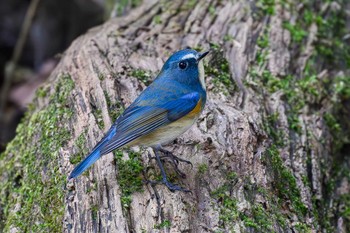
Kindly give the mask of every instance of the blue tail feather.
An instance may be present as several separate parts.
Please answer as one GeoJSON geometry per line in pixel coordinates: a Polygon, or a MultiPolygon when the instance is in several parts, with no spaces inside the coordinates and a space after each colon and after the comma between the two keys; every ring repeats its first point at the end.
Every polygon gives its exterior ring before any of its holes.
{"type": "Polygon", "coordinates": [[[114,125],[113,125],[107,133],[93,149],[91,153],[81,162],[77,165],[71,173],[69,177],[69,179],[75,178],[79,176],[100,158],[100,157],[105,154],[101,154],[101,150],[106,143],[115,135],[116,131],[116,129],[114,125]]]}
{"type": "Polygon", "coordinates": [[[68,179],[75,178],[80,175],[94,163],[101,157],[100,150],[101,149],[97,148],[88,156],[77,166],[74,169],[71,173],[68,179]]]}

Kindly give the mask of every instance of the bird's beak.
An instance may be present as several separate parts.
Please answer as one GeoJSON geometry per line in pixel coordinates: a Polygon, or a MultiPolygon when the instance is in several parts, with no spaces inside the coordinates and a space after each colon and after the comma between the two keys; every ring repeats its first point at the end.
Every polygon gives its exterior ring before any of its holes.
{"type": "Polygon", "coordinates": [[[197,60],[197,62],[198,62],[206,56],[209,52],[210,51],[205,51],[207,52],[199,53],[197,60]]]}

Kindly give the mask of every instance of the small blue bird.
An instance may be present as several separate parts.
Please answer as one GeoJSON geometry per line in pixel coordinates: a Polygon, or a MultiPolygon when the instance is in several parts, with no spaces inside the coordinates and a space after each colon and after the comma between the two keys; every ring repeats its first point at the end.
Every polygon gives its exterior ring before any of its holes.
{"type": "MultiPolygon", "coordinates": [[[[70,174],[69,179],[75,178],[81,174],[102,156],[122,147],[139,145],[153,147],[155,154],[157,163],[160,168],[162,175],[162,182],[172,191],[179,190],[188,191],[168,181],[161,161],[159,152],[162,151],[161,145],[173,140],[190,128],[199,116],[205,105],[206,101],[206,90],[204,76],[204,69],[202,60],[210,51],[201,53],[190,49],[184,49],[175,53],[165,62],[160,73],[156,78],[140,95],[124,112],[115,122],[98,144],[94,147],[92,151],[70,174]]],[[[177,157],[173,155],[173,159],[188,162],[177,157]]]]}

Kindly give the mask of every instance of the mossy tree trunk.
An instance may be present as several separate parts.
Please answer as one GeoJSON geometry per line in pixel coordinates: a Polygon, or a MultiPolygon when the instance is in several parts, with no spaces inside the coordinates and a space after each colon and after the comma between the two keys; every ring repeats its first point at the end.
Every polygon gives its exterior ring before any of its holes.
{"type": "Polygon", "coordinates": [[[349,232],[350,205],[349,134],[350,54],[348,33],[350,4],[343,0],[325,3],[315,0],[308,3],[292,1],[213,1],[150,1],[131,11],[127,17],[113,19],[78,38],[63,55],[59,64],[46,84],[38,90],[36,98],[18,129],[16,137],[1,156],[0,165],[1,176],[0,229],[13,232],[262,232],[349,232]],[[171,193],[163,186],[152,187],[141,182],[145,179],[158,179],[159,171],[149,149],[135,148],[121,150],[103,157],[91,169],[76,180],[67,182],[67,176],[73,168],[94,146],[126,106],[130,104],[158,72],[166,58],[173,52],[187,46],[200,50],[211,48],[211,55],[206,61],[206,80],[208,88],[208,102],[204,112],[193,128],[165,148],[194,163],[193,168],[185,164],[179,165],[187,179],[178,178],[169,162],[166,170],[172,180],[191,190],[192,194],[179,192],[171,193]]]}

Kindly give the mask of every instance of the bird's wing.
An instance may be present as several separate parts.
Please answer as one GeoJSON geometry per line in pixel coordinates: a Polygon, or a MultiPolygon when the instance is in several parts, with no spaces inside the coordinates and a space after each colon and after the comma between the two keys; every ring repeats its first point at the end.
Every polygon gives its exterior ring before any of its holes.
{"type": "Polygon", "coordinates": [[[106,154],[125,145],[130,142],[161,127],[177,120],[185,116],[197,107],[200,101],[200,95],[196,92],[192,92],[177,99],[158,106],[135,106],[130,109],[127,109],[123,115],[117,120],[113,127],[115,127],[114,136],[103,145],[101,149],[101,154],[106,154]]]}

